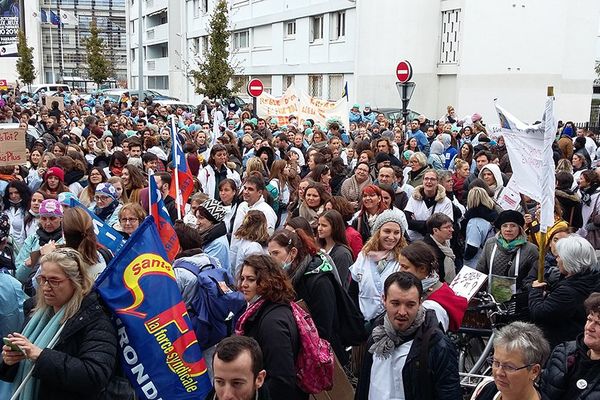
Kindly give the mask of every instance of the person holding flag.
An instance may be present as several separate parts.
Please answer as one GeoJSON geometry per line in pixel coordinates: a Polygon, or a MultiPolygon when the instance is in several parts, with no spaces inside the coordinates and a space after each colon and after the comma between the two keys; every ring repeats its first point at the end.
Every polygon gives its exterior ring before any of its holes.
{"type": "Polygon", "coordinates": [[[161,193],[158,188],[158,183],[152,174],[149,178],[149,188],[148,192],[149,198],[149,213],[153,218],[157,228],[160,237],[163,242],[167,254],[167,258],[171,261],[174,260],[180,249],[180,245],[168,211],[163,201],[161,193]]]}

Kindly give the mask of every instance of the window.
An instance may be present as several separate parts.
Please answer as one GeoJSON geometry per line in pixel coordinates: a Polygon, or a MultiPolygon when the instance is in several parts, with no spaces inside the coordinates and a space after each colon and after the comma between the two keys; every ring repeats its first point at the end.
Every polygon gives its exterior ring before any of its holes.
{"type": "Polygon", "coordinates": [[[134,34],[135,32],[135,21],[130,21],[130,28],[131,34],[134,34]]]}
{"type": "Polygon", "coordinates": [[[209,36],[207,35],[201,37],[201,46],[202,54],[205,55],[208,53],[209,49],[209,36]]]}
{"type": "Polygon", "coordinates": [[[136,49],[131,49],[130,52],[131,62],[134,62],[136,58],[135,56],[136,54],[136,49]]]}
{"type": "Polygon", "coordinates": [[[331,40],[337,40],[341,38],[345,37],[345,26],[346,16],[345,11],[342,11],[331,14],[331,40]]]}
{"type": "Polygon", "coordinates": [[[342,97],[343,91],[343,75],[329,75],[329,82],[328,99],[333,101],[337,101],[342,97]]]}
{"type": "Polygon", "coordinates": [[[148,89],[152,89],[167,90],[169,89],[169,81],[168,76],[148,76],[148,89]]]}
{"type": "Polygon", "coordinates": [[[296,22],[295,20],[293,21],[289,21],[285,22],[285,32],[284,36],[287,38],[291,38],[295,37],[296,33],[296,22]]]}
{"type": "Polygon", "coordinates": [[[201,0],[201,8],[203,13],[208,13],[208,8],[209,8],[208,4],[208,0],[201,0]]]}
{"type": "Polygon", "coordinates": [[[287,75],[283,76],[283,89],[284,91],[291,86],[294,85],[295,79],[294,75],[287,75]]]}
{"type": "Polygon", "coordinates": [[[168,57],[168,46],[163,46],[159,48],[161,52],[160,55],[161,58],[165,58],[168,57]]]}
{"type": "Polygon", "coordinates": [[[263,84],[264,92],[270,94],[272,91],[272,77],[269,75],[258,75],[256,76],[252,76],[253,80],[255,78],[260,80],[263,84]]]}
{"type": "Polygon", "coordinates": [[[440,64],[455,64],[459,62],[459,58],[461,14],[461,10],[459,9],[442,11],[442,23],[441,32],[442,32],[440,48],[440,64]]]}
{"type": "Polygon", "coordinates": [[[194,18],[198,18],[200,14],[200,0],[193,0],[192,6],[193,10],[193,16],[194,18]]]}
{"type": "Polygon", "coordinates": [[[233,48],[237,50],[242,49],[247,49],[249,46],[249,32],[250,31],[246,30],[244,31],[234,32],[233,37],[233,48]]]}
{"type": "Polygon", "coordinates": [[[317,40],[319,40],[323,38],[323,16],[321,15],[319,16],[315,16],[311,18],[311,22],[310,41],[311,43],[317,40]]]}
{"type": "Polygon", "coordinates": [[[309,75],[308,78],[309,82],[308,83],[308,91],[310,96],[320,98],[322,97],[322,93],[323,79],[322,75],[309,75]]]}
{"type": "Polygon", "coordinates": [[[188,40],[188,47],[193,55],[194,55],[198,54],[199,50],[199,47],[200,39],[198,36],[197,38],[193,38],[188,40]]]}

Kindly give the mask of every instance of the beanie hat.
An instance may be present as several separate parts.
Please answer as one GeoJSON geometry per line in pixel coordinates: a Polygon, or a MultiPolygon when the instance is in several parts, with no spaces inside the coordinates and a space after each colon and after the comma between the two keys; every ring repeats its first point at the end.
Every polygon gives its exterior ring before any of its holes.
{"type": "Polygon", "coordinates": [[[524,227],[525,223],[524,217],[520,212],[513,210],[506,210],[501,212],[495,220],[494,225],[496,229],[500,229],[503,224],[511,222],[515,223],[521,227],[524,227]]]}
{"type": "Polygon", "coordinates": [[[472,122],[476,122],[481,120],[482,118],[482,116],[478,113],[474,113],[471,118],[472,122]]]}
{"type": "Polygon", "coordinates": [[[10,233],[10,228],[11,226],[8,215],[4,214],[0,214],[0,240],[4,239],[8,237],[10,233]]]}
{"type": "Polygon", "coordinates": [[[63,216],[63,212],[61,204],[57,200],[53,199],[48,199],[41,202],[39,213],[40,216],[48,216],[61,217],[63,216]]]}
{"type": "Polygon", "coordinates": [[[391,161],[389,154],[387,154],[383,152],[379,152],[375,157],[375,160],[377,164],[384,162],[388,162],[391,161]]]}
{"type": "Polygon", "coordinates": [[[402,230],[404,219],[402,218],[401,211],[397,210],[385,210],[378,215],[374,223],[373,227],[371,231],[374,232],[378,230],[385,224],[389,222],[393,222],[398,224],[402,230]]]}
{"type": "Polygon", "coordinates": [[[356,104],[353,104],[352,108],[360,108],[360,105],[358,103],[354,103],[356,104]]]}
{"type": "Polygon", "coordinates": [[[46,181],[49,177],[53,176],[57,178],[62,182],[64,183],[64,171],[58,167],[51,167],[51,169],[50,167],[46,173],[45,178],[46,181]]]}
{"type": "Polygon", "coordinates": [[[70,207],[71,205],[71,199],[78,200],[77,196],[75,196],[75,194],[71,192],[63,192],[58,194],[58,200],[61,205],[64,206],[70,207]]]}
{"type": "Polygon", "coordinates": [[[220,202],[214,199],[209,198],[202,203],[199,207],[206,211],[212,222],[217,223],[223,221],[227,211],[220,203],[220,202]]]}
{"type": "Polygon", "coordinates": [[[117,192],[113,185],[111,183],[105,182],[100,182],[96,187],[96,188],[95,192],[103,195],[108,196],[115,200],[117,199],[117,192]]]}
{"type": "Polygon", "coordinates": [[[413,151],[409,150],[405,150],[402,154],[402,155],[405,160],[409,160],[410,158],[414,153],[413,151]]]}
{"type": "Polygon", "coordinates": [[[272,118],[270,121],[271,124],[278,124],[278,119],[276,118],[272,118]]]}

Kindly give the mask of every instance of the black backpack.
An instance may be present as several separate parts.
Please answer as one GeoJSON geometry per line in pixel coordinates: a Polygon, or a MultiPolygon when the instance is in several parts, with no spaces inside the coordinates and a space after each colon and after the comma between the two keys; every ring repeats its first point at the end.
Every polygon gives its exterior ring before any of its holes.
{"type": "Polygon", "coordinates": [[[347,292],[341,286],[332,274],[328,272],[327,276],[331,279],[335,292],[336,300],[336,308],[339,320],[339,336],[344,346],[356,346],[365,342],[369,334],[365,327],[364,317],[360,310],[352,300],[347,292]]]}

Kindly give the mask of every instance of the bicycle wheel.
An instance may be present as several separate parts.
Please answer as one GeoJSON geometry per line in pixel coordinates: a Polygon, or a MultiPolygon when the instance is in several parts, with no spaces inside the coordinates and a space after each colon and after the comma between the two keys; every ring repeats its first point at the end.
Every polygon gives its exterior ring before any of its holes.
{"type": "Polygon", "coordinates": [[[481,371],[474,371],[472,370],[477,363],[481,356],[486,346],[486,343],[483,337],[479,336],[471,336],[464,342],[461,350],[459,354],[459,372],[467,372],[475,374],[479,373],[481,371]]]}

